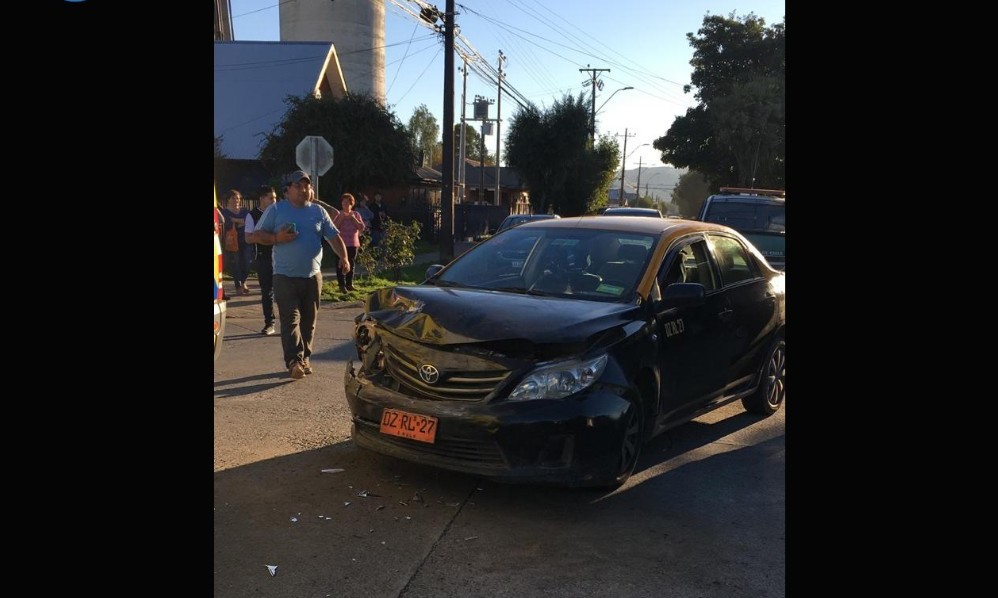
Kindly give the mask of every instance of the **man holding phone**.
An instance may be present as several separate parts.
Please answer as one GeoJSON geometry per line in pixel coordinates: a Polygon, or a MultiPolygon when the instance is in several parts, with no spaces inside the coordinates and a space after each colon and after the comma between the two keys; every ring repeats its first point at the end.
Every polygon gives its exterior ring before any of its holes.
{"type": "Polygon", "coordinates": [[[285,177],[287,201],[278,202],[265,211],[255,229],[255,238],[258,243],[273,245],[273,285],[280,318],[284,363],[292,379],[298,379],[313,372],[309,362],[322,286],[321,264],[322,258],[322,239],[325,238],[338,256],[341,268],[348,272],[350,267],[345,244],[325,209],[313,202],[313,188],[307,173],[298,170],[285,177]]]}

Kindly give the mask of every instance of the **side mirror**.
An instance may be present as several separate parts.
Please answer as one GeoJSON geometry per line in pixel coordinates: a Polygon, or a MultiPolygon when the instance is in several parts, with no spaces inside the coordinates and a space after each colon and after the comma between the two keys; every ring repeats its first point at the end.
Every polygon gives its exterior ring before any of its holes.
{"type": "Polygon", "coordinates": [[[658,311],[682,307],[702,305],[705,301],[705,289],[703,285],[696,283],[674,283],[666,287],[658,304],[658,311]]]}
{"type": "Polygon", "coordinates": [[[438,264],[434,264],[429,266],[425,272],[425,278],[430,279],[442,270],[445,266],[438,264]]]}

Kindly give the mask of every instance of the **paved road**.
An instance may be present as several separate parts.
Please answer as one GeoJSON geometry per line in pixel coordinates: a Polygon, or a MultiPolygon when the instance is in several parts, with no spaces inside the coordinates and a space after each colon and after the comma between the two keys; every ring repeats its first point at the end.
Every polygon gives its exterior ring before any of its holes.
{"type": "Polygon", "coordinates": [[[762,421],[733,404],[676,429],[646,446],[636,475],[614,493],[497,484],[472,476],[446,472],[360,451],[352,445],[342,381],[347,361],[354,356],[350,335],[359,308],[323,305],[319,317],[313,375],[293,382],[281,366],[280,338],[260,336],[261,320],[257,294],[230,301],[227,338],[214,372],[214,597],[446,597],[469,596],[779,597],[785,595],[785,410],[762,421]],[[277,565],[275,576],[266,566],[277,565]]]}

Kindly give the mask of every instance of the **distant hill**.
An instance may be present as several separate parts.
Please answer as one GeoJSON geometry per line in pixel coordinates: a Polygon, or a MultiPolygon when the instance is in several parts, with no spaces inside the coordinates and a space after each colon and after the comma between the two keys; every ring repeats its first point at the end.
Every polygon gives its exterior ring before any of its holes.
{"type": "MultiPolygon", "coordinates": [[[[666,201],[670,200],[672,191],[678,183],[680,177],[688,171],[684,168],[676,168],[672,166],[664,165],[655,167],[641,167],[640,174],[641,195],[645,194],[646,184],[648,188],[648,195],[666,201]]],[[[638,183],[638,168],[625,170],[624,180],[626,193],[635,193],[634,185],[638,183]]],[[[619,187],[619,173],[617,173],[617,182],[614,186],[619,187]]]]}

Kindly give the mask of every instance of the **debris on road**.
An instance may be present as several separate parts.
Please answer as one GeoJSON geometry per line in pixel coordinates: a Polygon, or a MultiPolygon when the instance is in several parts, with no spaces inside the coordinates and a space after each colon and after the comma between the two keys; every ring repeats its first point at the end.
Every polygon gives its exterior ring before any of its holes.
{"type": "Polygon", "coordinates": [[[465,538],[465,541],[469,541],[471,540],[478,539],[478,536],[473,536],[465,538]]]}
{"type": "Polygon", "coordinates": [[[328,469],[322,469],[321,472],[324,473],[337,473],[345,471],[344,469],[338,468],[332,468],[328,469]]]}
{"type": "Polygon", "coordinates": [[[380,497],[382,496],[368,491],[367,490],[363,490],[356,495],[359,497],[380,497]]]}
{"type": "Polygon", "coordinates": [[[269,572],[272,577],[276,575],[277,565],[266,565],[267,568],[269,572]]]}

